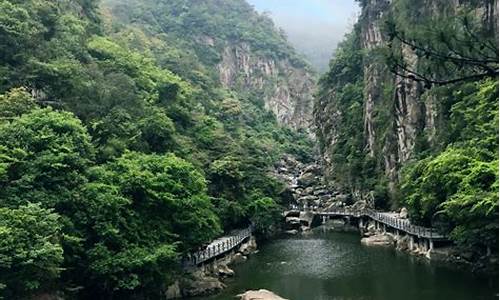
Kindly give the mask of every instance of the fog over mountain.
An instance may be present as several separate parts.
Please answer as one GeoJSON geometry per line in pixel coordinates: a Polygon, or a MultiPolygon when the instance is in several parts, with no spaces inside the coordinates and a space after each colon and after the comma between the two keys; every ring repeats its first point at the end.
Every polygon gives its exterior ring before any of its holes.
{"type": "Polygon", "coordinates": [[[289,41],[303,54],[304,54],[317,70],[321,72],[326,71],[330,59],[338,43],[350,29],[356,20],[359,10],[359,6],[357,2],[353,0],[247,0],[258,10],[266,13],[270,15],[278,26],[284,29],[288,36],[289,41]]]}

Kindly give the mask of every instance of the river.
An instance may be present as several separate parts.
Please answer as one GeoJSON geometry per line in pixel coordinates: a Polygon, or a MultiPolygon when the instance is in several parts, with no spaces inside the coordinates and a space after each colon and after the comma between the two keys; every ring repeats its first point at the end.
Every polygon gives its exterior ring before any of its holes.
{"type": "Polygon", "coordinates": [[[285,298],[292,300],[418,300],[445,300],[498,299],[498,276],[480,276],[452,267],[430,262],[424,259],[401,253],[389,248],[368,247],[360,245],[360,238],[358,233],[337,232],[316,230],[313,234],[306,236],[295,236],[278,238],[261,246],[259,252],[253,256],[245,263],[235,267],[236,276],[226,281],[228,287],[220,294],[202,299],[213,300],[234,300],[236,295],[250,289],[268,289],[285,298]]]}

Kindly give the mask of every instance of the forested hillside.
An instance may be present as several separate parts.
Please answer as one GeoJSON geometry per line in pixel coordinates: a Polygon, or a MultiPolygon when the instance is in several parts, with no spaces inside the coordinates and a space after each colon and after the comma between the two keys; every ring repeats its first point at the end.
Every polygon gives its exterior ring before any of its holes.
{"type": "Polygon", "coordinates": [[[156,298],[179,273],[181,257],[225,231],[254,222],[260,234],[266,234],[279,219],[281,185],[269,174],[274,162],[284,153],[290,153],[305,161],[311,160],[312,151],[306,128],[310,118],[313,75],[268,18],[258,15],[245,1],[162,1],[32,0],[0,0],[0,299],[23,299],[48,292],[59,291],[69,297],[96,299],[120,299],[140,295],[156,298]]]}
{"type": "Polygon", "coordinates": [[[493,266],[497,263],[498,248],[498,1],[418,1],[402,0],[392,1],[378,0],[374,1],[360,1],[362,13],[354,29],[340,46],[330,65],[330,71],[322,77],[315,104],[314,113],[318,139],[327,176],[332,184],[382,209],[408,208],[411,220],[421,225],[438,227],[458,245],[467,260],[482,261],[493,266]]]}

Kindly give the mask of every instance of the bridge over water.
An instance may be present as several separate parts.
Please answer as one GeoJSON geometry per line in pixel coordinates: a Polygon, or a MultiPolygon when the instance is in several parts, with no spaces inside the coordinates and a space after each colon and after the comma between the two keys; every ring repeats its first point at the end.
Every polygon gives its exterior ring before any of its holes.
{"type": "Polygon", "coordinates": [[[289,211],[287,215],[296,215],[307,214],[312,221],[319,218],[324,222],[329,219],[332,219],[342,217],[354,218],[358,220],[360,228],[364,228],[368,221],[374,221],[376,229],[383,232],[388,232],[397,236],[406,234],[410,237],[411,249],[413,245],[417,245],[426,250],[433,250],[436,243],[444,243],[449,242],[447,237],[435,229],[412,224],[408,219],[399,218],[399,214],[391,212],[382,212],[371,209],[365,209],[357,210],[346,208],[337,208],[326,211],[313,211],[303,212],[296,210],[289,211]]]}
{"type": "Polygon", "coordinates": [[[207,246],[203,249],[192,253],[183,259],[183,264],[184,268],[188,268],[193,267],[224,256],[227,253],[234,250],[251,237],[253,229],[253,226],[249,226],[248,228],[234,231],[225,236],[219,238],[213,241],[207,246]]]}

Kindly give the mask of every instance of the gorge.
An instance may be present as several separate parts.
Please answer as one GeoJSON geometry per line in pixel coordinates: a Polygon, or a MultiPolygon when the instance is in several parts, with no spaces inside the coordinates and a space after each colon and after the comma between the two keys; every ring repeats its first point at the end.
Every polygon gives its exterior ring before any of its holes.
{"type": "Polygon", "coordinates": [[[85,299],[167,299],[198,296],[206,300],[260,297],[316,300],[330,299],[498,299],[498,0],[356,0],[361,15],[334,52],[326,73],[320,74],[290,45],[284,31],[276,27],[271,17],[241,0],[0,0],[0,299],[58,300],[85,299]]]}

